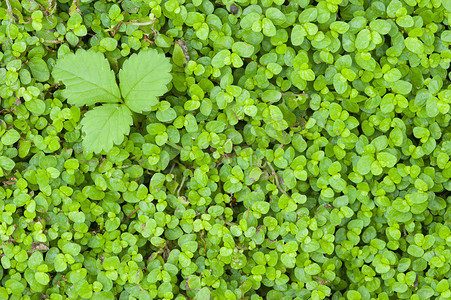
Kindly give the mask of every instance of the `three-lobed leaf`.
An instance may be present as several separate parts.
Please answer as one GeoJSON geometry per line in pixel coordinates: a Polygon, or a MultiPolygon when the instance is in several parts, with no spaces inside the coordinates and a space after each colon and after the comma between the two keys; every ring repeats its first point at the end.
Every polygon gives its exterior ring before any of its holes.
{"type": "Polygon", "coordinates": [[[172,77],[170,73],[172,66],[165,56],[152,49],[132,55],[130,59],[126,61],[119,73],[120,89],[116,83],[115,75],[111,69],[108,62],[101,53],[81,50],[74,54],[67,54],[57,62],[52,73],[57,81],[62,81],[66,86],[65,94],[69,103],[77,106],[92,105],[98,103],[119,103],[117,104],[106,104],[94,108],[86,113],[81,123],[82,129],[86,136],[83,141],[83,146],[86,151],[92,151],[97,153],[110,150],[114,144],[119,144],[124,140],[124,135],[129,133],[130,127],[133,123],[132,112],[141,113],[148,111],[158,103],[158,97],[168,91],[167,84],[171,81],[172,77]],[[122,102],[121,93],[126,104],[118,104],[122,102]]]}

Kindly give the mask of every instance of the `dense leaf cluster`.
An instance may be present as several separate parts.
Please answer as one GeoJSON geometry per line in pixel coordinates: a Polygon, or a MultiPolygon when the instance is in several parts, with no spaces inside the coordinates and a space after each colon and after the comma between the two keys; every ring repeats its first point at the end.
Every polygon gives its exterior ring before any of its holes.
{"type": "Polygon", "coordinates": [[[451,0],[233,0],[120,0],[4,0],[0,2],[0,179],[0,299],[351,299],[451,299],[451,127],[450,122],[451,0]],[[119,100],[76,98],[85,87],[68,84],[62,63],[77,53],[94,53],[100,59],[91,63],[105,71],[102,75],[111,80],[111,93],[119,100]],[[128,64],[137,68],[151,64],[139,55],[150,51],[166,57],[172,62],[171,83],[161,82],[160,91],[146,99],[127,93],[133,90],[122,78],[128,64]],[[88,148],[101,137],[95,129],[95,111],[101,121],[119,113],[128,130],[112,133],[113,142],[99,149],[88,148]],[[126,101],[124,105],[98,103],[126,101]]]}

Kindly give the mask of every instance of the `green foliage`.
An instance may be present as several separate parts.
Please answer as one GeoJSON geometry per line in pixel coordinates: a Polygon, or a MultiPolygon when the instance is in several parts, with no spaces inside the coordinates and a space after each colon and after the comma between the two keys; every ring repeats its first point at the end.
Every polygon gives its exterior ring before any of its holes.
{"type": "Polygon", "coordinates": [[[158,104],[157,97],[162,95],[167,92],[167,85],[172,79],[170,74],[171,66],[166,58],[162,55],[157,55],[157,52],[142,52],[132,55],[124,64],[118,75],[119,76],[121,93],[126,105],[134,112],[141,113],[150,111],[152,107],[158,104]]]}
{"type": "Polygon", "coordinates": [[[42,0],[0,0],[0,240],[0,299],[254,299],[364,299],[451,299],[451,149],[450,0],[310,1],[121,0],[46,1],[42,0]]]}
{"type": "Polygon", "coordinates": [[[75,54],[65,54],[62,58],[58,59],[52,72],[52,74],[56,81],[62,81],[67,87],[64,91],[64,96],[68,98],[68,103],[78,106],[92,105],[98,103],[115,103],[120,101],[120,92],[116,82],[114,73],[110,69],[109,64],[102,54],[98,52],[80,50],[75,54]]]}
{"type": "Polygon", "coordinates": [[[84,149],[89,149],[99,153],[102,150],[110,150],[113,148],[113,144],[120,144],[124,139],[124,135],[129,135],[130,127],[133,123],[130,109],[126,105],[108,104],[95,107],[86,113],[84,117],[81,121],[81,125],[86,136],[85,136],[83,141],[84,149]]]}
{"type": "Polygon", "coordinates": [[[128,134],[130,126],[133,122],[131,112],[142,113],[149,110],[158,103],[157,97],[167,92],[167,85],[171,79],[170,71],[172,67],[166,58],[154,50],[143,51],[130,57],[119,72],[120,86],[116,84],[115,76],[109,65],[108,61],[98,52],[80,50],[75,54],[67,54],[57,61],[52,74],[57,81],[62,81],[67,87],[64,94],[70,104],[78,106],[89,106],[98,103],[124,103],[120,105],[105,105],[99,106],[87,112],[81,123],[83,131],[86,135],[83,141],[83,147],[85,151],[98,153],[111,150],[114,144],[120,144],[124,139],[124,135],[128,134]],[[124,100],[121,99],[121,93],[124,100]]]}

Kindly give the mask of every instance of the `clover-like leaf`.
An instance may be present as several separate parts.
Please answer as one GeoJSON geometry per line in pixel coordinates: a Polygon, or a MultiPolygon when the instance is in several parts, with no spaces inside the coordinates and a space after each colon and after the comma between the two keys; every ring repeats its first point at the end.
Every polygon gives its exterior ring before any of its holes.
{"type": "Polygon", "coordinates": [[[360,174],[364,175],[368,174],[371,170],[371,165],[374,161],[375,160],[373,156],[369,155],[365,155],[361,157],[357,163],[357,170],[360,174]]]}
{"type": "Polygon", "coordinates": [[[114,103],[120,101],[120,92],[116,82],[115,76],[103,54],[99,52],[79,50],[76,54],[67,54],[58,60],[52,72],[53,77],[58,81],[62,81],[66,86],[65,95],[68,99],[68,103],[78,106],[91,105],[97,103],[107,102],[114,103]]]}
{"type": "Polygon", "coordinates": [[[34,57],[29,60],[29,61],[28,65],[33,76],[37,81],[44,82],[48,80],[50,76],[50,73],[47,65],[43,59],[38,57],[34,57]]]}
{"type": "Polygon", "coordinates": [[[107,151],[111,150],[114,144],[118,144],[122,143],[124,136],[129,133],[130,127],[133,123],[132,114],[128,107],[124,105],[114,104],[104,104],[93,109],[87,112],[81,122],[83,131],[86,135],[83,141],[83,146],[86,151],[91,152],[100,153],[102,150],[107,151]]]}
{"type": "Polygon", "coordinates": [[[134,54],[124,63],[122,68],[119,72],[120,88],[126,105],[133,111],[139,113],[150,111],[152,106],[156,105],[158,101],[157,97],[161,96],[168,91],[167,84],[171,81],[172,77],[170,73],[172,66],[167,58],[163,54],[159,54],[156,50],[152,49],[151,50],[143,51],[138,54],[134,54]]]}

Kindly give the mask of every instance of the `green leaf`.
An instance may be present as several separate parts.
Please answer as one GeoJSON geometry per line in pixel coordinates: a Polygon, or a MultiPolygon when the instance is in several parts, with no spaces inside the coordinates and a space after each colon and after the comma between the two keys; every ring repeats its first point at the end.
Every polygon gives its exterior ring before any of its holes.
{"type": "Polygon", "coordinates": [[[371,38],[371,34],[370,30],[366,29],[363,29],[358,33],[356,38],[355,41],[355,47],[360,50],[366,49],[369,45],[372,39],[371,38]]]}
{"type": "Polygon", "coordinates": [[[43,256],[41,252],[37,251],[33,253],[32,253],[29,258],[27,262],[28,263],[28,267],[32,270],[36,270],[35,269],[42,264],[43,260],[43,256]]]}
{"type": "Polygon", "coordinates": [[[371,143],[372,144],[375,146],[376,150],[376,151],[380,151],[386,148],[388,144],[388,138],[384,135],[383,135],[374,139],[371,143]]]}
{"type": "Polygon", "coordinates": [[[286,21],[286,17],[284,13],[278,9],[273,7],[271,7],[267,9],[265,13],[268,18],[276,25],[280,25],[284,23],[286,21]]]}
{"type": "Polygon", "coordinates": [[[100,42],[100,46],[102,46],[105,50],[110,51],[112,51],[116,49],[118,43],[117,40],[110,37],[105,37],[107,38],[103,38],[100,42]]]}
{"type": "Polygon", "coordinates": [[[73,257],[79,254],[81,250],[81,246],[78,244],[70,242],[67,243],[62,246],[62,250],[64,253],[72,255],[73,257]]]}
{"type": "Polygon", "coordinates": [[[172,59],[175,65],[182,67],[186,64],[187,60],[182,48],[181,47],[177,42],[174,46],[173,52],[172,55],[172,59]]]}
{"type": "Polygon", "coordinates": [[[374,161],[375,160],[373,156],[369,155],[363,155],[359,160],[357,164],[357,170],[360,174],[364,175],[368,174],[371,170],[371,165],[374,161]]]}
{"type": "Polygon", "coordinates": [[[45,102],[39,99],[32,99],[32,100],[25,102],[25,105],[29,111],[35,115],[41,115],[45,112],[45,108],[46,108],[45,102]]]}
{"type": "Polygon", "coordinates": [[[416,245],[410,245],[407,250],[408,251],[406,252],[415,257],[422,257],[424,253],[424,250],[420,247],[416,245]]]}
{"type": "Polygon", "coordinates": [[[58,60],[52,72],[53,77],[58,81],[62,81],[66,86],[64,93],[67,98],[69,103],[77,106],[92,105],[96,103],[107,102],[112,103],[120,101],[120,94],[113,71],[111,70],[108,62],[100,52],[79,50],[76,54],[67,54],[58,60]]]}
{"type": "Polygon", "coordinates": [[[318,264],[314,263],[312,264],[311,264],[306,267],[305,268],[305,272],[310,275],[315,275],[320,273],[321,272],[321,268],[318,264]]]}
{"type": "Polygon", "coordinates": [[[251,57],[254,52],[254,46],[244,42],[235,42],[232,46],[232,51],[242,57],[251,57]]]}
{"type": "Polygon", "coordinates": [[[172,66],[167,58],[163,54],[159,54],[156,50],[152,49],[151,50],[143,51],[138,54],[133,54],[123,65],[119,73],[120,86],[121,92],[127,106],[133,111],[139,113],[150,111],[152,106],[156,105],[158,101],[157,97],[161,96],[168,91],[167,84],[171,81],[172,77],[170,73],[172,66]]]}
{"type": "Polygon", "coordinates": [[[224,122],[220,121],[212,121],[206,124],[206,130],[210,132],[219,133],[223,131],[225,129],[226,125],[224,122]]]}
{"type": "Polygon", "coordinates": [[[385,74],[384,75],[384,79],[389,82],[393,82],[398,81],[402,77],[401,73],[398,69],[394,68],[395,69],[392,69],[385,74]]]}
{"type": "Polygon", "coordinates": [[[335,21],[330,24],[330,29],[335,31],[341,34],[343,34],[347,32],[349,30],[350,26],[348,23],[341,21],[335,21]]]}
{"type": "Polygon", "coordinates": [[[150,186],[155,189],[161,188],[163,185],[166,179],[166,178],[163,174],[159,173],[155,173],[152,177],[150,182],[150,186]]]}
{"type": "Polygon", "coordinates": [[[37,282],[43,285],[47,285],[49,283],[50,279],[49,275],[45,273],[41,272],[36,272],[35,274],[35,278],[37,282]]]}
{"type": "Polygon", "coordinates": [[[64,167],[68,169],[78,169],[79,167],[79,161],[76,159],[69,159],[64,162],[64,167]]]}
{"type": "Polygon", "coordinates": [[[406,16],[402,16],[398,18],[397,17],[396,23],[400,26],[405,28],[409,28],[414,26],[414,22],[413,18],[409,15],[404,15],[406,16]]]}
{"type": "Polygon", "coordinates": [[[1,142],[5,145],[7,146],[12,145],[17,142],[20,138],[20,134],[14,129],[9,129],[1,138],[1,142]]]}
{"type": "Polygon", "coordinates": [[[410,211],[410,207],[406,201],[402,199],[396,199],[392,204],[393,208],[400,212],[405,213],[410,211]]]}
{"type": "Polygon", "coordinates": [[[5,286],[6,288],[11,290],[11,293],[17,295],[21,295],[23,292],[25,288],[25,285],[21,282],[14,279],[10,279],[5,282],[5,286]]]}
{"type": "Polygon", "coordinates": [[[276,102],[280,100],[282,96],[281,92],[276,90],[267,90],[262,93],[262,100],[266,102],[270,102],[272,103],[276,102]]]}
{"type": "Polygon", "coordinates": [[[382,167],[392,167],[396,164],[397,160],[396,158],[393,154],[386,152],[379,152],[381,153],[377,153],[376,158],[377,156],[377,160],[381,163],[382,167]]]}
{"type": "Polygon", "coordinates": [[[6,170],[10,171],[14,168],[15,164],[15,162],[11,159],[5,156],[0,156],[0,167],[6,170]]]}
{"type": "Polygon", "coordinates": [[[113,4],[109,10],[108,15],[110,18],[111,19],[113,20],[119,17],[121,13],[121,9],[120,8],[117,4],[113,4]]]}
{"type": "Polygon", "coordinates": [[[258,181],[262,173],[263,173],[261,169],[257,167],[254,167],[249,174],[249,179],[253,182],[258,181]]]}
{"type": "Polygon", "coordinates": [[[404,139],[402,130],[398,128],[394,128],[390,133],[389,138],[390,136],[390,140],[394,143],[394,145],[399,147],[400,146],[402,145],[403,139],[404,139]]]}
{"type": "Polygon", "coordinates": [[[448,283],[447,279],[443,279],[438,283],[436,288],[437,292],[441,293],[447,291],[449,288],[449,281],[448,283]]]}
{"type": "Polygon", "coordinates": [[[385,20],[380,19],[376,19],[376,20],[371,21],[370,26],[371,29],[377,32],[382,35],[384,35],[388,34],[391,28],[391,27],[390,23],[385,20]]]}
{"type": "Polygon", "coordinates": [[[211,61],[211,65],[216,68],[221,68],[226,65],[226,60],[230,60],[230,57],[231,53],[229,50],[225,49],[218,52],[213,57],[211,61]]]}
{"type": "Polygon", "coordinates": [[[81,122],[83,131],[86,135],[83,141],[83,146],[86,151],[91,152],[100,153],[102,150],[108,152],[115,145],[122,143],[124,136],[129,133],[130,127],[133,123],[132,114],[128,107],[124,105],[112,104],[104,104],[93,109],[87,112],[81,122]]]}
{"type": "Polygon", "coordinates": [[[106,270],[115,270],[119,268],[120,266],[120,262],[118,257],[117,256],[113,256],[105,259],[103,263],[103,268],[106,270]]]}
{"type": "Polygon", "coordinates": [[[263,18],[262,23],[263,34],[269,37],[275,36],[276,34],[276,29],[273,23],[270,19],[266,18],[263,18]]]}
{"type": "Polygon", "coordinates": [[[419,55],[423,54],[424,50],[424,46],[422,42],[417,38],[416,37],[412,38],[413,37],[407,37],[405,41],[405,45],[408,50],[419,55]]]}
{"type": "Polygon", "coordinates": [[[158,295],[160,299],[163,298],[166,293],[170,293],[172,290],[172,284],[169,282],[165,282],[160,285],[159,284],[158,291],[158,295]]]}
{"type": "Polygon", "coordinates": [[[441,36],[441,40],[445,42],[451,43],[451,32],[450,30],[446,30],[442,32],[441,36]]]}
{"type": "Polygon", "coordinates": [[[393,91],[400,94],[405,95],[409,94],[411,92],[412,88],[412,84],[409,82],[402,80],[397,80],[399,81],[395,82],[392,88],[393,91]]]}
{"type": "Polygon", "coordinates": [[[311,69],[307,69],[303,70],[299,70],[299,74],[301,78],[307,81],[311,81],[315,80],[315,74],[313,70],[311,69]]]}
{"type": "Polygon", "coordinates": [[[78,223],[83,223],[85,220],[85,214],[82,212],[76,212],[72,211],[74,212],[69,212],[68,216],[71,221],[78,223]]]}
{"type": "Polygon", "coordinates": [[[441,0],[441,2],[443,6],[447,11],[451,12],[451,0],[441,0]]]}
{"type": "Polygon", "coordinates": [[[291,33],[291,41],[294,46],[298,46],[302,44],[304,40],[304,29],[299,25],[295,25],[292,30],[291,33]]]}
{"type": "Polygon", "coordinates": [[[293,147],[299,152],[301,153],[305,151],[307,147],[307,143],[301,135],[295,135],[293,138],[292,143],[293,147]]]}
{"type": "MultiPolygon", "coordinates": [[[[82,282],[78,285],[77,294],[84,299],[91,299],[93,294],[92,287],[92,285],[87,282],[89,281],[80,281],[82,282]]],[[[140,298],[143,299],[144,299],[144,297],[140,298]]]]}
{"type": "Polygon", "coordinates": [[[300,22],[313,22],[317,19],[318,13],[318,9],[315,7],[310,7],[308,8],[301,11],[303,12],[300,12],[299,19],[300,22]]]}
{"type": "Polygon", "coordinates": [[[333,85],[337,93],[342,94],[346,92],[348,86],[347,81],[341,74],[338,73],[334,75],[333,81],[333,85]]]}
{"type": "Polygon", "coordinates": [[[295,266],[296,261],[295,257],[292,256],[286,253],[282,253],[280,258],[282,263],[288,268],[294,268],[295,266]]]}
{"type": "Polygon", "coordinates": [[[416,294],[419,298],[420,299],[427,299],[431,298],[434,294],[434,289],[429,286],[425,285],[427,286],[424,286],[417,291],[416,294]]]}
{"type": "Polygon", "coordinates": [[[42,58],[36,57],[32,57],[29,61],[28,65],[32,74],[33,78],[38,81],[43,82],[47,81],[50,77],[50,73],[48,67],[46,63],[42,58]]]}
{"type": "Polygon", "coordinates": [[[168,123],[174,120],[177,116],[177,115],[176,111],[172,108],[168,108],[168,109],[160,111],[160,110],[156,112],[156,116],[159,121],[161,122],[168,123]]]}
{"type": "Polygon", "coordinates": [[[261,214],[265,214],[269,212],[270,206],[271,205],[267,202],[263,201],[256,201],[252,206],[252,208],[256,211],[261,214]]]}
{"type": "Polygon", "coordinates": [[[347,293],[346,297],[348,297],[345,299],[352,300],[358,300],[362,299],[362,298],[361,294],[357,291],[353,290],[349,290],[347,293]]]}

